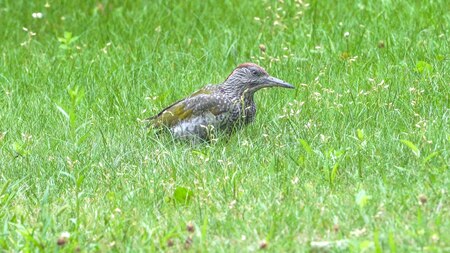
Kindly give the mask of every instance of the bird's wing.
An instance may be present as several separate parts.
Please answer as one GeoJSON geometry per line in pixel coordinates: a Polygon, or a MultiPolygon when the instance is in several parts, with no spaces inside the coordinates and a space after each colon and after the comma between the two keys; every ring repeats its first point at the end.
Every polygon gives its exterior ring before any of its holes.
{"type": "Polygon", "coordinates": [[[219,115],[227,109],[224,105],[220,106],[220,102],[218,98],[214,96],[207,91],[201,90],[196,92],[189,97],[185,99],[180,100],[176,102],[164,109],[158,114],[154,116],[149,118],[153,125],[157,127],[163,126],[170,127],[174,126],[178,123],[189,118],[200,115],[207,112],[211,113],[214,115],[219,115]]]}

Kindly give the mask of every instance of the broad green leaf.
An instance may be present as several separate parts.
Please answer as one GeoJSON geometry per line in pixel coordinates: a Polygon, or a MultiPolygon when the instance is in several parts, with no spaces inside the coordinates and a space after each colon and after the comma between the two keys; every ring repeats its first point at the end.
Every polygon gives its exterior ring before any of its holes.
{"type": "Polygon", "coordinates": [[[361,141],[365,140],[364,139],[364,135],[363,130],[359,129],[357,129],[357,138],[361,141]]]}
{"type": "Polygon", "coordinates": [[[390,250],[390,252],[394,253],[398,252],[396,250],[396,245],[394,235],[391,231],[388,234],[388,242],[390,250]]]}
{"type": "Polygon", "coordinates": [[[415,155],[418,157],[420,157],[420,151],[417,146],[410,141],[405,139],[403,139],[399,141],[401,142],[411,149],[411,150],[414,154],[415,155]]]}
{"type": "Polygon", "coordinates": [[[309,154],[313,153],[312,152],[312,149],[308,143],[305,141],[307,140],[301,139],[299,141],[301,144],[304,150],[309,154]]]}
{"type": "Polygon", "coordinates": [[[19,156],[25,156],[29,154],[29,152],[26,148],[26,144],[22,144],[17,142],[14,142],[12,145],[13,151],[19,156]]]}
{"type": "Polygon", "coordinates": [[[339,165],[339,163],[336,163],[333,167],[331,171],[330,178],[331,184],[333,185],[338,171],[339,165]]]}
{"type": "Polygon", "coordinates": [[[416,64],[415,71],[419,73],[431,73],[433,71],[433,67],[428,63],[424,61],[418,61],[416,64]]]}
{"type": "Polygon", "coordinates": [[[174,198],[175,202],[184,203],[188,203],[191,199],[193,195],[193,192],[190,190],[184,187],[177,187],[174,192],[173,196],[173,200],[174,198]]]}
{"type": "Polygon", "coordinates": [[[76,186],[79,187],[80,187],[83,182],[85,177],[83,176],[85,175],[81,175],[77,178],[76,182],[76,186]]]}
{"type": "Polygon", "coordinates": [[[441,152],[438,151],[434,152],[429,155],[425,158],[424,158],[423,162],[426,163],[433,159],[435,157],[440,155],[440,153],[441,152]]]}
{"type": "Polygon", "coordinates": [[[373,239],[375,247],[375,252],[377,253],[381,253],[383,252],[382,247],[380,243],[379,233],[378,231],[374,231],[374,235],[373,233],[374,239],[373,239]]]}

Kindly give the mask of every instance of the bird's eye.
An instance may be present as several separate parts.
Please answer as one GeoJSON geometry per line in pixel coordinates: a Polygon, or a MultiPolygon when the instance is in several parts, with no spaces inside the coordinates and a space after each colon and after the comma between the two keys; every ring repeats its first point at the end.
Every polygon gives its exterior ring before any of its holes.
{"type": "Polygon", "coordinates": [[[252,75],[257,76],[258,76],[258,71],[256,70],[251,70],[252,75]]]}

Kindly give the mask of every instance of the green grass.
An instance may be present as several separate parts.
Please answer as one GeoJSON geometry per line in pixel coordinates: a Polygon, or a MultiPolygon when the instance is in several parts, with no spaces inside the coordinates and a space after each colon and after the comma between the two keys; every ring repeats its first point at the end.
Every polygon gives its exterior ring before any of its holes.
{"type": "Polygon", "coordinates": [[[201,1],[51,1],[48,8],[43,1],[0,0],[0,250],[5,251],[114,251],[121,252],[178,251],[189,248],[196,252],[248,252],[264,248],[271,252],[323,250],[317,243],[332,243],[331,251],[374,252],[442,252],[450,250],[450,97],[450,18],[447,1],[299,1],[201,1]],[[210,144],[193,146],[147,132],[141,120],[156,113],[165,106],[207,84],[222,82],[237,64],[250,61],[260,64],[271,74],[295,85],[297,90],[272,89],[256,93],[258,112],[255,123],[230,137],[210,144]],[[36,12],[44,13],[41,19],[31,17],[36,12]],[[268,49],[264,54],[259,50],[260,43],[268,49]],[[61,237],[63,231],[71,234],[67,240],[61,237]],[[193,233],[186,229],[187,224],[193,225],[193,233]]]}

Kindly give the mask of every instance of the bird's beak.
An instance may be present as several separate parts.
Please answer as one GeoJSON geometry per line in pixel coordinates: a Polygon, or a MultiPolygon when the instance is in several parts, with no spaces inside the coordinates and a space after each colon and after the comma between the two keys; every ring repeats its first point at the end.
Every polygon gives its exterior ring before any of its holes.
{"type": "Polygon", "coordinates": [[[270,77],[266,77],[262,85],[261,84],[261,88],[268,87],[278,87],[294,89],[295,87],[292,85],[280,79],[274,77],[268,76],[270,77]]]}

